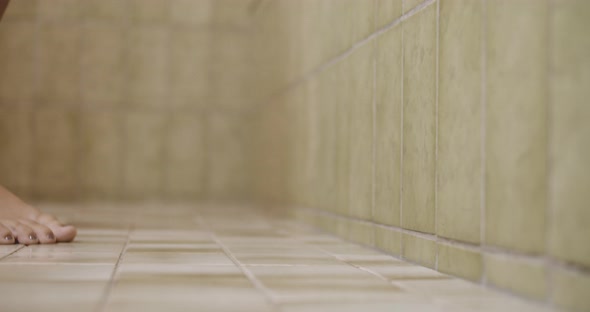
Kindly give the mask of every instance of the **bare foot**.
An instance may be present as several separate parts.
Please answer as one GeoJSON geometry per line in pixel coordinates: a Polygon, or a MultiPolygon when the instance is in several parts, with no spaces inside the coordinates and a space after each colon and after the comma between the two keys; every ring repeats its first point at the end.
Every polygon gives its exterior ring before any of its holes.
{"type": "Polygon", "coordinates": [[[25,203],[9,191],[0,186],[0,244],[12,244],[19,243],[27,245],[34,244],[52,244],[58,242],[67,242],[72,241],[75,237],[77,232],[76,228],[70,225],[63,226],[53,215],[43,213],[29,205],[25,203]]]}

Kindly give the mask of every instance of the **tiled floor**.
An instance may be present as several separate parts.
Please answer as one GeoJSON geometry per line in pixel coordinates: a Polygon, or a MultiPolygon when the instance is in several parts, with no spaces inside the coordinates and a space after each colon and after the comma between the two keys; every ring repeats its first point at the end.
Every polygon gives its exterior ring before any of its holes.
{"type": "Polygon", "coordinates": [[[542,306],[486,289],[339,239],[333,236],[316,232],[301,223],[244,206],[182,205],[149,204],[130,205],[85,204],[81,205],[41,205],[44,210],[53,212],[80,226],[79,235],[75,243],[38,246],[0,246],[0,311],[7,311],[235,311],[455,311],[547,311],[542,306]]]}

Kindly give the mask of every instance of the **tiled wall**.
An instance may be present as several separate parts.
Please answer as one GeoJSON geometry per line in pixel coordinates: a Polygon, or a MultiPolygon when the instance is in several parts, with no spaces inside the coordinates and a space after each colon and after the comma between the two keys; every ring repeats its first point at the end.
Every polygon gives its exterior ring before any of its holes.
{"type": "Polygon", "coordinates": [[[247,197],[249,128],[246,114],[256,96],[251,78],[252,57],[246,44],[251,36],[251,22],[255,1],[182,0],[12,0],[0,25],[0,183],[25,196],[43,199],[132,199],[155,198],[180,199],[241,199],[247,197]]]}
{"type": "Polygon", "coordinates": [[[590,310],[590,206],[590,108],[588,104],[590,80],[590,2],[583,0],[411,0],[310,0],[304,1],[276,0],[264,2],[257,16],[256,33],[276,45],[274,50],[261,52],[272,63],[280,64],[282,71],[273,72],[273,94],[259,109],[256,147],[260,177],[256,186],[257,196],[269,202],[288,202],[296,216],[334,233],[445,272],[559,306],[582,310],[590,310]]]}

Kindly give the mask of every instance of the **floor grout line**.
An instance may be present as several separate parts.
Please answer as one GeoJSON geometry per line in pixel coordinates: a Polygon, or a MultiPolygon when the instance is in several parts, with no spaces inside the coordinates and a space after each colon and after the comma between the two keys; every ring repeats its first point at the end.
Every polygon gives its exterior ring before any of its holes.
{"type": "MultiPolygon", "coordinates": [[[[438,239],[438,192],[438,187],[439,163],[438,159],[439,145],[439,84],[440,76],[439,70],[440,40],[439,41],[440,33],[440,1],[436,1],[436,37],[435,72],[435,135],[434,158],[434,236],[438,239]]],[[[435,256],[435,269],[438,270],[439,254],[439,249],[436,245],[435,256]]]]}
{"type": "Polygon", "coordinates": [[[234,263],[237,268],[239,268],[246,277],[258,291],[260,291],[264,296],[273,309],[273,310],[278,311],[278,301],[270,290],[257,278],[253,272],[248,269],[246,265],[242,264],[226,245],[222,243],[215,233],[207,226],[202,217],[198,216],[197,219],[197,223],[201,225],[204,228],[208,229],[210,236],[215,243],[221,248],[226,256],[234,263]]]}
{"type": "Polygon", "coordinates": [[[0,257],[0,261],[6,258],[7,258],[12,255],[25,248],[27,246],[23,245],[19,245],[19,247],[18,247],[12,251],[0,257]]]}
{"type": "Polygon", "coordinates": [[[97,312],[101,312],[105,311],[109,298],[113,288],[116,283],[115,277],[121,261],[126,251],[130,241],[131,235],[133,228],[128,228],[127,238],[122,248],[118,258],[115,264],[110,278],[104,290],[96,310],[97,312]]]}

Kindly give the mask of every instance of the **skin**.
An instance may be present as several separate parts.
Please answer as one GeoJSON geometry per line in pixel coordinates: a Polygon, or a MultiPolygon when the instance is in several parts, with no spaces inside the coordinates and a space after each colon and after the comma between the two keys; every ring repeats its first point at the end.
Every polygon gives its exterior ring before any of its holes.
{"type": "Polygon", "coordinates": [[[9,191],[0,186],[0,244],[23,244],[27,245],[36,244],[53,244],[59,242],[69,242],[73,240],[77,233],[76,228],[70,225],[63,225],[52,215],[41,212],[35,208],[27,204],[9,191]]]}

